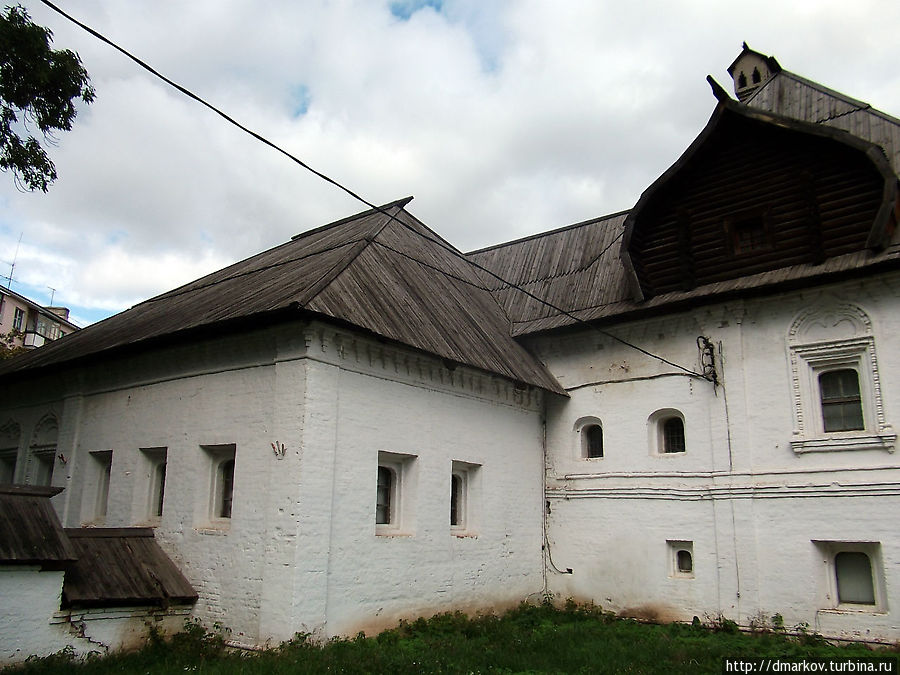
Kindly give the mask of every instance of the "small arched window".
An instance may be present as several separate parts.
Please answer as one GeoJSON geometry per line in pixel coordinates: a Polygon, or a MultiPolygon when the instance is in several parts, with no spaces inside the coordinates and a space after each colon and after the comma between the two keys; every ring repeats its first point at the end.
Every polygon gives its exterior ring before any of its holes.
{"type": "Polygon", "coordinates": [[[738,88],[745,88],[747,85],[747,80],[746,76],[743,71],[741,71],[738,77],[738,88]]]}
{"type": "Polygon", "coordinates": [[[603,433],[602,426],[595,424],[585,426],[582,430],[583,438],[584,457],[589,458],[602,458],[604,454],[603,433]]]}
{"type": "Polygon", "coordinates": [[[682,574],[691,574],[693,571],[693,566],[692,555],[690,551],[683,549],[679,549],[676,553],[676,561],[677,571],[682,574]]]}
{"type": "Polygon", "coordinates": [[[759,84],[761,81],[761,74],[758,68],[756,67],[755,67],[752,73],[752,82],[755,84],[759,84]]]}
{"type": "Polygon", "coordinates": [[[684,429],[684,424],[681,418],[672,416],[663,420],[661,429],[662,433],[662,451],[667,454],[678,453],[682,453],[686,451],[686,447],[684,429]]]}

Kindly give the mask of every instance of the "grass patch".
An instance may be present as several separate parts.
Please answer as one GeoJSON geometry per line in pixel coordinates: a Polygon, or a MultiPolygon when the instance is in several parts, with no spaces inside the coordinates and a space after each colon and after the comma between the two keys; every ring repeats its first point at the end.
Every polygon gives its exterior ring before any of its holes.
{"type": "Polygon", "coordinates": [[[246,652],[228,649],[220,632],[208,632],[197,623],[188,622],[185,631],[166,640],[152,634],[147,646],[139,651],[82,659],[63,653],[3,670],[3,675],[33,675],[66,672],[78,674],[195,672],[217,674],[365,673],[720,673],[723,657],[812,657],[871,656],[874,652],[862,644],[834,646],[812,633],[790,638],[775,630],[741,633],[734,623],[721,618],[705,623],[656,625],[616,618],[594,606],[578,606],[570,602],[565,609],[524,604],[502,616],[490,615],[467,616],[458,612],[407,622],[371,638],[334,639],[321,645],[302,635],[274,649],[261,652],[246,652]]]}

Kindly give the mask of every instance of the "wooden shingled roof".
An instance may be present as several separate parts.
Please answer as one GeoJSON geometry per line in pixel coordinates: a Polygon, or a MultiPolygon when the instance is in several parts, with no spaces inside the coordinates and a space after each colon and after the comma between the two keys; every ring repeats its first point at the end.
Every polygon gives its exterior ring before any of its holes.
{"type": "Polygon", "coordinates": [[[568,325],[598,309],[628,297],[628,286],[618,259],[619,247],[627,211],[469,253],[470,258],[508,283],[504,283],[487,274],[483,274],[485,281],[513,323],[513,336],[568,325]]]}
{"type": "Polygon", "coordinates": [[[155,540],[152,528],[70,528],[65,530],[78,559],[68,566],[63,585],[63,605],[82,607],[141,606],[152,605],[167,607],[172,604],[193,603],[199,596],[169,557],[163,551],[155,540]]]}
{"type": "Polygon", "coordinates": [[[61,569],[76,558],[76,553],[65,534],[49,498],[61,492],[63,488],[13,485],[2,485],[0,489],[0,563],[5,565],[18,564],[38,565],[51,569],[61,569]]]}
{"type": "Polygon", "coordinates": [[[0,364],[0,378],[124,351],[148,347],[161,340],[188,339],[192,331],[213,327],[221,328],[252,319],[287,320],[311,316],[332,318],[449,360],[562,394],[562,388],[538,360],[512,338],[509,322],[480,277],[464,257],[404,209],[410,198],[370,210],[294,237],[291,241],[213,273],[19,357],[0,364]]]}
{"type": "Polygon", "coordinates": [[[487,277],[486,281],[513,323],[513,335],[521,336],[577,325],[580,321],[593,322],[658,313],[661,308],[671,309],[740,295],[757,294],[863,273],[868,270],[900,268],[900,228],[896,228],[897,182],[879,146],[834,128],[825,129],[811,124],[752,109],[736,102],[720,100],[707,128],[674,166],[648,189],[633,211],[620,213],[470,253],[471,259],[510,283],[503,283],[487,277]],[[869,236],[856,250],[843,252],[816,263],[785,264],[777,268],[742,271],[736,268],[732,276],[684,290],[662,291],[652,297],[636,298],[634,276],[627,267],[628,257],[620,258],[620,251],[627,250],[629,229],[641,225],[643,205],[676,175],[717,125],[733,116],[755,120],[759,124],[790,130],[794,133],[830,138],[866,155],[884,181],[879,213],[871,219],[869,236]]]}

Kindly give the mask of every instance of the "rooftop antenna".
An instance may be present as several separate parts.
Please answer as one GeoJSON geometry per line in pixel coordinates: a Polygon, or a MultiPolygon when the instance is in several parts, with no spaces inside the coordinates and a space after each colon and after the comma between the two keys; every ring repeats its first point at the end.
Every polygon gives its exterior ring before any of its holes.
{"type": "Polygon", "coordinates": [[[13,260],[10,262],[5,260],[10,266],[10,271],[9,276],[3,277],[7,279],[7,289],[10,289],[11,283],[14,279],[14,270],[16,263],[20,245],[22,239],[23,233],[20,232],[20,236],[18,240],[13,260]]]}
{"type": "Polygon", "coordinates": [[[48,286],[47,288],[51,290],[51,294],[50,299],[49,306],[53,307],[53,303],[56,289],[48,286]]]}

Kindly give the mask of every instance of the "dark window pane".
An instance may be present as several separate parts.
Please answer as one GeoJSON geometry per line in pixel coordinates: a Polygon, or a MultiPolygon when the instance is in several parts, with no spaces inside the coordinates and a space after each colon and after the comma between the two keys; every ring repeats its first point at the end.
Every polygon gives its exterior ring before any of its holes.
{"type": "Polygon", "coordinates": [[[450,514],[450,522],[451,526],[458,526],[461,524],[460,511],[462,483],[462,478],[454,473],[451,477],[451,491],[450,514]]]}
{"type": "Polygon", "coordinates": [[[875,600],[873,579],[870,559],[865,553],[856,551],[839,552],[835,557],[835,570],[839,602],[845,603],[875,605],[875,600]]]}
{"type": "Polygon", "coordinates": [[[163,511],[163,507],[166,472],[166,462],[162,462],[157,467],[157,479],[158,481],[156,486],[157,490],[155,510],[154,516],[162,516],[163,511]]]}
{"type": "Polygon", "coordinates": [[[376,524],[390,524],[391,520],[391,503],[393,487],[393,472],[388,467],[380,466],[378,468],[376,498],[376,524]]]}
{"type": "Polygon", "coordinates": [[[858,373],[853,369],[842,369],[822,373],[819,377],[819,382],[822,405],[824,428],[826,432],[857,430],[864,429],[858,373]]]}
{"type": "Polygon", "coordinates": [[[219,518],[231,518],[232,514],[234,472],[235,462],[232,458],[223,462],[220,466],[220,478],[222,487],[219,518]]]}
{"type": "Polygon", "coordinates": [[[603,457],[603,433],[602,428],[598,425],[589,425],[584,428],[583,432],[585,435],[586,453],[586,457],[591,458],[596,458],[603,457]]]}
{"type": "Polygon", "coordinates": [[[663,427],[663,444],[665,453],[678,453],[685,452],[686,446],[685,447],[684,426],[682,420],[678,417],[672,417],[665,420],[663,427]]]}
{"type": "Polygon", "coordinates": [[[690,573],[693,571],[692,560],[692,556],[690,552],[682,549],[677,551],[676,558],[678,571],[682,573],[690,573]]]}

